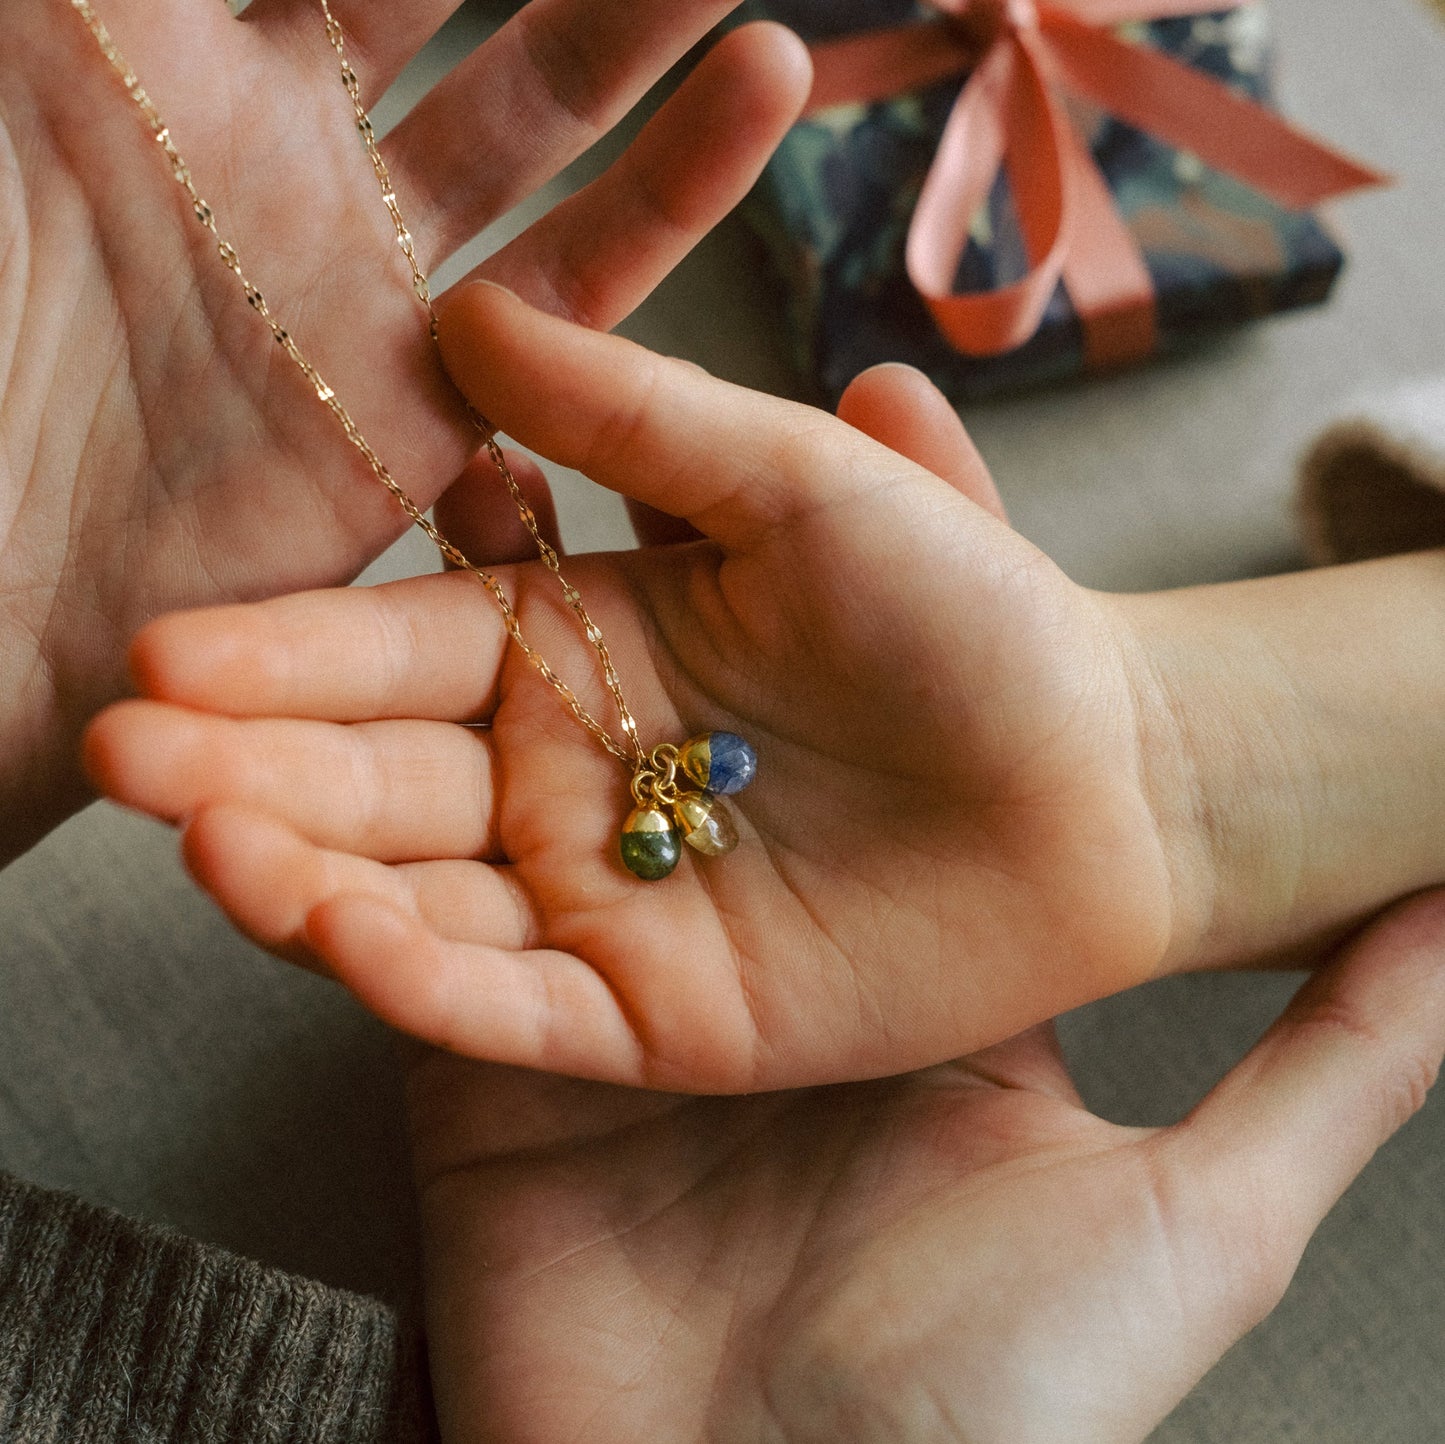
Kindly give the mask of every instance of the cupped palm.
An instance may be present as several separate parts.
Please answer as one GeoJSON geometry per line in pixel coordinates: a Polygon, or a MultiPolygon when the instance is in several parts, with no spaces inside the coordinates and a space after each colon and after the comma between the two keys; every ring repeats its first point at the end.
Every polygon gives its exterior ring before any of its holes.
{"type": "Polygon", "coordinates": [[[1048,1027],[953,1064],[892,1080],[738,1099],[699,1099],[633,1092],[417,1053],[409,1089],[425,1240],[431,1362],[448,1444],[491,1439],[699,1444],[1136,1444],[1276,1302],[1318,1222],[1376,1149],[1421,1103],[1445,1045],[1445,987],[1441,984],[1442,896],[1400,908],[1313,979],[1261,1042],[1180,1125],[1161,1129],[1114,1126],[1082,1106],[1048,1027]]]}

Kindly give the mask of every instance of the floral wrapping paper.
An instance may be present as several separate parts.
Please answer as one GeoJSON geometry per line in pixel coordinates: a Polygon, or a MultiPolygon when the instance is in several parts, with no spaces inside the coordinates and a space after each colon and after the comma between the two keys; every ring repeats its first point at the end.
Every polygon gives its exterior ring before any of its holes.
{"type": "MultiPolygon", "coordinates": [[[[1053,297],[1037,335],[1004,357],[976,358],[960,354],[943,338],[905,273],[903,252],[912,210],[961,82],[955,79],[881,104],[836,107],[799,123],[786,137],[744,210],[783,275],[801,367],[833,402],[858,372],[882,361],[906,361],[922,369],[956,402],[1065,380],[1085,373],[1082,330],[1062,285],[1053,297]]],[[[1338,246],[1314,216],[1287,210],[1153,137],[1070,98],[1069,105],[1142,251],[1157,292],[1160,350],[1176,350],[1204,333],[1326,299],[1344,262],[1338,246]]],[[[1266,9],[1258,5],[1124,27],[1124,37],[1149,43],[1257,100],[1270,101],[1272,56],[1266,9]]],[[[937,13],[908,0],[754,0],[749,14],[781,20],[810,42],[937,13]]],[[[975,221],[959,271],[958,290],[979,290],[1015,281],[1028,267],[1003,177],[975,221]]]]}

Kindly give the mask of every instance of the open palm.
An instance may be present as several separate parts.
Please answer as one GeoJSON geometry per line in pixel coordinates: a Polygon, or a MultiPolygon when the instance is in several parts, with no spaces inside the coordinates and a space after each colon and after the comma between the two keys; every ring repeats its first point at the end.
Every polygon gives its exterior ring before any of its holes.
{"type": "MultiPolygon", "coordinates": [[[[82,796],[73,741],[90,712],[123,689],[123,646],[141,622],[174,606],[248,598],[349,580],[399,533],[404,520],[252,313],[174,181],[148,130],[67,0],[0,0],[0,693],[5,759],[0,794],[27,789],[6,803],[0,854],[22,847],[82,796]]],[[[458,473],[475,440],[436,359],[356,128],[315,0],[257,0],[237,19],[217,0],[104,0],[96,7],[163,114],[200,190],[269,303],[424,506],[458,473]]],[[[607,130],[672,62],[733,7],[734,0],[533,0],[419,104],[383,145],[424,267],[429,270],[552,176],[607,130]]],[[[728,38],[616,167],[523,234],[482,267],[541,305],[604,328],[618,321],[745,191],[807,85],[799,48],[776,27],[756,27],[728,38]]],[[[369,104],[457,5],[458,0],[341,0],[335,7],[369,104]]]]}
{"type": "Polygon", "coordinates": [[[743,1099],[692,1099],[607,1088],[429,1055],[413,1068],[410,1091],[426,1251],[429,1347],[444,1438],[451,1444],[481,1441],[695,1444],[1135,1444],[1279,1298],[1315,1225],[1380,1143],[1419,1105],[1445,1043],[1441,897],[1401,910],[1315,979],[1261,1044],[1182,1126],[1161,1130],[1114,1127],[1081,1106],[1048,1029],[911,1078],[743,1099]]]}
{"type": "MultiPolygon", "coordinates": [[[[617,861],[627,775],[581,730],[506,638],[487,593],[464,573],[165,619],[140,637],[135,656],[142,690],[175,705],[127,704],[102,718],[90,738],[91,769],[113,796],[189,825],[190,865],[241,926],[269,947],[322,964],[398,1027],[471,1056],[683,1091],[745,1091],[894,1073],[988,1044],[1158,969],[1171,942],[1172,884],[1143,776],[1128,634],[1116,617],[967,495],[838,419],[728,387],[634,346],[540,315],[493,287],[476,287],[444,313],[443,344],[465,390],[520,439],[696,524],[711,541],[570,562],[568,569],[604,630],[647,739],[662,742],[720,726],[748,736],[762,760],[759,780],[735,801],[743,845],[725,860],[691,861],[662,883],[639,883],[617,861]]],[[[602,711],[593,658],[540,565],[505,569],[531,642],[602,711]]]]}

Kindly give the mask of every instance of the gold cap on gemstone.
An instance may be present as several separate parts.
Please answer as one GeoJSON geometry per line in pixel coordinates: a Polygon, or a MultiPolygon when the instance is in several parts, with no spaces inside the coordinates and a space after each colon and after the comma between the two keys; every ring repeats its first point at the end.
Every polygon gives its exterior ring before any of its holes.
{"type": "Polygon", "coordinates": [[[669,875],[676,867],[681,855],[681,844],[676,822],[669,814],[656,807],[641,807],[634,810],[627,819],[620,840],[621,859],[628,870],[643,880],[659,880],[669,875]]]}

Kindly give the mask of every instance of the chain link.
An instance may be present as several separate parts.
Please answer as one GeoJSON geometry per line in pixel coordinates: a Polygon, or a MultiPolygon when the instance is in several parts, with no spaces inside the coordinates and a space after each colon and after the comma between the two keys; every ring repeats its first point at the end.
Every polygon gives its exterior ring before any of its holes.
{"type": "Polygon", "coordinates": [[[653,748],[651,752],[637,761],[631,783],[631,789],[634,800],[639,807],[672,807],[683,794],[678,782],[678,774],[681,763],[681,752],[674,744],[664,743],[653,748]]]}
{"type": "MultiPolygon", "coordinates": [[[[627,745],[617,742],[524,636],[515,607],[497,576],[474,563],[442,533],[391,474],[335,392],[272,313],[262,292],[249,278],[233,245],[221,234],[213,210],[200,193],[164,119],[88,0],[69,0],[146,121],[198,220],[212,236],[223,264],[234,274],[251,306],[339,424],[346,437],[412,523],[428,537],[446,561],[478,578],[499,607],[509,637],[576,718],[609,752],[635,770],[646,766],[649,761],[603,634],[586,609],[579,591],[563,576],[559,556],[541,532],[535,513],[527,502],[488,421],[468,405],[468,412],[543,561],[556,580],[600,661],[605,684],[615,704],[627,745]]],[[[439,327],[430,287],[361,97],[359,81],[347,57],[343,33],[326,0],[319,0],[329,39],[341,65],[342,80],[353,105],[357,128],[365,145],[400,247],[412,273],[412,288],[427,313],[434,342],[439,327]]]]}

